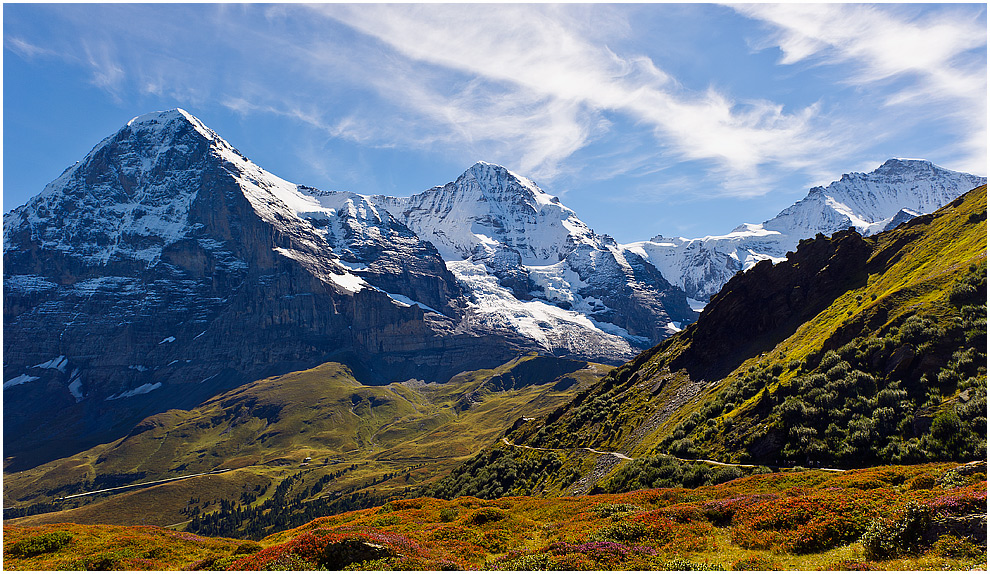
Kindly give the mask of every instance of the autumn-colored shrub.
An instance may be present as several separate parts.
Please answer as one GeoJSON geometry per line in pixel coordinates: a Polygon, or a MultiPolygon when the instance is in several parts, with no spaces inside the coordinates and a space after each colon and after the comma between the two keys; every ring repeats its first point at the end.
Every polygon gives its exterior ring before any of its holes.
{"type": "Polygon", "coordinates": [[[651,529],[644,523],[624,520],[607,525],[597,531],[593,538],[603,541],[632,542],[643,540],[651,534],[651,529]]]}
{"type": "Polygon", "coordinates": [[[702,562],[694,562],[684,559],[676,558],[661,561],[655,564],[655,569],[659,570],[676,571],[720,571],[725,569],[717,564],[702,562]]]}
{"type": "Polygon", "coordinates": [[[960,487],[955,488],[931,501],[929,505],[932,511],[940,515],[974,513],[987,513],[987,485],[986,480],[960,487]]]}
{"type": "Polygon", "coordinates": [[[489,569],[493,570],[514,571],[541,571],[564,570],[550,555],[542,553],[534,554],[525,554],[521,552],[517,552],[504,556],[489,564],[489,569]]]}
{"type": "Polygon", "coordinates": [[[677,523],[685,523],[703,521],[707,520],[707,513],[696,504],[678,504],[662,509],[662,514],[677,523]]]}
{"type": "Polygon", "coordinates": [[[625,516],[632,513],[643,510],[638,505],[627,503],[599,503],[591,508],[591,511],[595,513],[601,518],[613,518],[625,516]]]}
{"type": "Polygon", "coordinates": [[[936,540],[931,549],[932,553],[938,556],[949,558],[974,558],[984,553],[977,545],[968,540],[949,535],[943,535],[936,540]]]}
{"type": "Polygon", "coordinates": [[[880,568],[874,564],[866,561],[846,559],[831,563],[819,568],[819,570],[830,571],[868,571],[879,570],[880,568]]]}
{"type": "Polygon", "coordinates": [[[888,501],[889,497],[873,494],[864,494],[857,490],[827,489],[825,491],[805,496],[797,496],[768,500],[762,503],[748,506],[738,512],[733,522],[732,541],[745,548],[758,549],[777,548],[796,553],[818,552],[853,541],[862,535],[876,511],[877,505],[888,501]]]}
{"type": "Polygon", "coordinates": [[[250,541],[241,544],[234,550],[233,554],[236,555],[251,554],[259,551],[263,549],[263,546],[256,542],[250,541]]]}
{"type": "Polygon", "coordinates": [[[911,479],[907,484],[908,488],[912,490],[929,490],[935,487],[935,478],[930,475],[919,475],[911,479]]]}
{"type": "Polygon", "coordinates": [[[706,519],[714,525],[719,526],[726,526],[731,522],[737,511],[750,506],[779,498],[778,494],[755,494],[736,497],[707,501],[701,504],[700,508],[706,519]]]}
{"type": "Polygon", "coordinates": [[[298,569],[310,570],[318,568],[333,570],[339,570],[351,564],[394,557],[400,554],[411,555],[415,557],[422,554],[421,548],[417,543],[393,534],[335,532],[322,529],[305,533],[283,544],[270,547],[233,563],[230,569],[241,570],[262,570],[281,569],[285,565],[302,566],[298,569]]]}
{"type": "Polygon", "coordinates": [[[613,541],[595,541],[582,544],[574,544],[558,542],[551,544],[540,551],[554,557],[554,561],[563,569],[589,569],[606,570],[620,568],[635,568],[639,564],[641,570],[646,563],[639,563],[642,558],[655,555],[657,551],[648,546],[629,545],[613,541]]]}

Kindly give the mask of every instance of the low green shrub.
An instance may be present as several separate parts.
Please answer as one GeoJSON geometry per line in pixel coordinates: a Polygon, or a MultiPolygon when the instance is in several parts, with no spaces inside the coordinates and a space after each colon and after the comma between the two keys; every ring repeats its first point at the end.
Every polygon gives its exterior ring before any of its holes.
{"type": "Polygon", "coordinates": [[[472,513],[468,519],[468,522],[474,525],[481,525],[502,520],[508,517],[508,513],[503,509],[495,507],[482,507],[472,513]]]}
{"type": "Polygon", "coordinates": [[[761,554],[754,554],[738,560],[732,563],[730,569],[736,571],[759,571],[782,570],[783,566],[781,563],[772,559],[768,556],[761,554]]]}
{"type": "Polygon", "coordinates": [[[864,555],[867,560],[884,560],[911,553],[919,553],[921,549],[923,534],[931,522],[931,510],[927,507],[910,501],[899,517],[893,519],[887,518],[882,518],[871,523],[861,539],[864,549],[864,555]]]}
{"type": "Polygon", "coordinates": [[[672,558],[660,562],[656,565],[658,570],[675,571],[724,571],[723,567],[717,564],[702,562],[698,563],[680,558],[672,558]]]}
{"type": "Polygon", "coordinates": [[[650,528],[645,524],[639,522],[623,521],[619,521],[602,528],[591,538],[601,540],[608,540],[620,542],[635,542],[647,538],[650,534],[650,528]]]}
{"type": "Polygon", "coordinates": [[[71,542],[73,539],[72,535],[65,532],[50,532],[30,537],[13,544],[7,549],[7,553],[14,557],[26,558],[57,551],[71,542]]]}
{"type": "Polygon", "coordinates": [[[949,535],[942,535],[932,546],[932,553],[938,556],[949,558],[974,558],[979,556],[985,552],[975,544],[968,540],[949,535]]]}

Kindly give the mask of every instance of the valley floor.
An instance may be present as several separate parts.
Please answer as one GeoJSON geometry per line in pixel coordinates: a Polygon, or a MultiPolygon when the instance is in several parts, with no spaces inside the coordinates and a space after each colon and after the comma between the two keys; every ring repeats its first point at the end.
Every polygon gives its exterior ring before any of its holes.
{"type": "Polygon", "coordinates": [[[4,526],[4,565],[7,570],[102,569],[159,570],[173,569],[292,570],[339,569],[638,570],[965,570],[986,568],[986,464],[982,462],[959,465],[950,463],[880,467],[835,473],[814,470],[753,475],[714,486],[645,490],[627,493],[552,498],[512,497],[490,500],[468,497],[446,500],[423,498],[390,501],[383,506],[319,518],[303,526],[270,535],[259,542],[200,536],[156,527],[59,524],[32,527],[4,526]]]}

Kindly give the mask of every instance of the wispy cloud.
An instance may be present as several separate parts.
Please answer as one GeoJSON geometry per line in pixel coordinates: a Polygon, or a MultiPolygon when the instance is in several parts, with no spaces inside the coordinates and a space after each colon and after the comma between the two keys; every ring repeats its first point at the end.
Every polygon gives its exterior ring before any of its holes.
{"type": "Polygon", "coordinates": [[[113,45],[107,42],[101,42],[94,45],[85,42],[83,47],[86,60],[92,71],[92,84],[106,91],[119,99],[119,93],[125,81],[125,73],[115,53],[113,45]]]}
{"type": "MultiPolygon", "coordinates": [[[[986,12],[975,18],[971,10],[961,11],[946,9],[931,14],[916,7],[846,4],[760,4],[732,6],[743,15],[771,24],[776,30],[762,42],[761,47],[778,46],[782,52],[781,64],[790,64],[809,61],[817,64],[852,66],[846,81],[853,84],[886,90],[880,98],[887,106],[913,106],[922,110],[923,116],[952,116],[969,134],[962,137],[960,148],[968,157],[963,161],[969,169],[986,172],[987,138],[986,12]]],[[[905,122],[918,120],[905,115],[905,122]]]]}
{"type": "MultiPolygon", "coordinates": [[[[773,70],[787,69],[798,75],[817,66],[832,66],[841,80],[823,81],[820,92],[784,100],[794,84],[744,89],[719,77],[719,69],[701,69],[691,83],[663,58],[663,37],[642,37],[649,31],[635,21],[637,13],[663,11],[660,6],[634,10],[618,5],[452,5],[378,4],[169,6],[124,4],[36,9],[71,32],[5,35],[5,47],[24,58],[58,57],[87,69],[93,84],[130,103],[173,100],[188,107],[220,105],[247,118],[266,116],[286,118],[305,126],[310,158],[315,165],[327,139],[354,141],[360,149],[397,147],[467,161],[481,159],[502,163],[545,184],[632,176],[642,198],[654,183],[660,197],[682,188],[687,195],[759,196],[796,177],[825,183],[875,151],[876,141],[896,141],[907,125],[928,126],[937,112],[956,126],[955,143],[947,136],[938,145],[959,147],[971,158],[961,168],[986,171],[986,63],[972,53],[986,42],[985,18],[973,20],[973,10],[940,10],[937,17],[916,18],[904,7],[841,5],[736,7],[722,10],[722,26],[767,24],[758,48],[779,47],[783,55],[777,66],[762,58],[759,81],[773,82],[773,70]],[[862,91],[862,104],[832,97],[832,90],[862,91]],[[687,164],[698,177],[685,178],[670,167],[687,164]]],[[[695,48],[679,46],[680,57],[695,48]]]]}
{"type": "Polygon", "coordinates": [[[4,41],[4,45],[19,55],[29,58],[34,58],[40,56],[56,56],[57,54],[52,50],[37,46],[19,37],[5,37],[4,41]]]}
{"type": "Polygon", "coordinates": [[[426,86],[416,77],[387,77],[392,90],[408,94],[406,103],[435,121],[442,122],[466,141],[500,139],[508,141],[520,152],[520,168],[544,177],[556,175],[558,166],[605,128],[609,114],[621,114],[652,130],[666,154],[680,159],[710,161],[713,169],[738,182],[759,180],[763,167],[800,169],[812,164],[811,155],[821,147],[811,138],[820,110],[814,105],[790,113],[771,101],[738,102],[712,88],[699,94],[687,91],[646,56],[635,54],[621,55],[611,51],[593,27],[594,20],[578,19],[559,7],[535,6],[474,6],[470,11],[458,6],[383,6],[326,5],[313,8],[374,38],[414,61],[457,71],[484,83],[448,95],[426,86]]]}

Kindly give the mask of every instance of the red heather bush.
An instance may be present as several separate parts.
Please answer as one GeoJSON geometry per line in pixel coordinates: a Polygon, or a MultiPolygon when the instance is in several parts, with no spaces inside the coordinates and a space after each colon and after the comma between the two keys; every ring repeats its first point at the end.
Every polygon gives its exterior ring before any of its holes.
{"type": "Polygon", "coordinates": [[[739,510],[771,500],[775,500],[781,497],[776,494],[754,494],[704,502],[701,505],[701,509],[707,519],[713,524],[719,526],[723,526],[729,524],[739,510]]]}
{"type": "Polygon", "coordinates": [[[894,495],[884,491],[865,492],[853,490],[827,489],[815,494],[771,500],[746,507],[738,511],[733,522],[732,541],[746,548],[777,548],[796,553],[802,553],[822,551],[854,540],[861,535],[875,516],[893,504],[894,495]]]}
{"type": "Polygon", "coordinates": [[[653,556],[657,552],[652,548],[647,546],[631,545],[610,541],[594,541],[582,544],[572,544],[557,542],[546,547],[539,552],[555,556],[554,562],[562,567],[566,565],[573,569],[585,569],[590,568],[604,570],[630,566],[630,560],[646,556],[653,556]]]}
{"type": "Polygon", "coordinates": [[[251,556],[238,560],[231,565],[230,570],[263,570],[291,566],[295,569],[324,569],[337,570],[357,562],[402,556],[405,562],[415,566],[418,559],[424,558],[424,551],[418,544],[406,538],[394,534],[375,532],[363,533],[337,532],[318,529],[303,534],[285,543],[267,548],[251,556]]]}
{"type": "Polygon", "coordinates": [[[706,513],[695,503],[684,503],[677,504],[664,508],[659,511],[662,515],[677,523],[686,523],[706,520],[706,513]]]}

